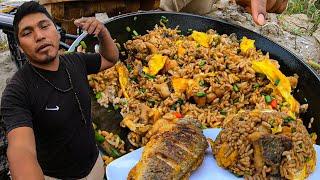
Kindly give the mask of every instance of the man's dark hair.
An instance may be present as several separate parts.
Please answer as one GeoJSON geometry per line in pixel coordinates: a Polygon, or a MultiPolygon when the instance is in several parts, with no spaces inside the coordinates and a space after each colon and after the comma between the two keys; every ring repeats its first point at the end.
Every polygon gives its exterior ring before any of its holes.
{"type": "Polygon", "coordinates": [[[19,45],[18,33],[19,31],[18,25],[23,18],[24,17],[27,15],[35,13],[42,13],[46,15],[47,17],[53,21],[52,17],[51,16],[45,8],[45,7],[41,5],[37,2],[33,1],[23,3],[21,6],[19,6],[15,14],[13,22],[14,34],[15,38],[19,45]]]}

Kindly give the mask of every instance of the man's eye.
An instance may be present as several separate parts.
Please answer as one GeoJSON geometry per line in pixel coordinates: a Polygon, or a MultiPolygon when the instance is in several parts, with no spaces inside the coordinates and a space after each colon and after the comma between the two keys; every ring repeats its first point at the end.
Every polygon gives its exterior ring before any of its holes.
{"type": "Polygon", "coordinates": [[[29,31],[24,31],[22,34],[22,36],[26,36],[32,33],[29,31]]]}
{"type": "Polygon", "coordinates": [[[44,24],[40,27],[43,29],[47,28],[48,27],[50,26],[48,24],[44,24]]]}

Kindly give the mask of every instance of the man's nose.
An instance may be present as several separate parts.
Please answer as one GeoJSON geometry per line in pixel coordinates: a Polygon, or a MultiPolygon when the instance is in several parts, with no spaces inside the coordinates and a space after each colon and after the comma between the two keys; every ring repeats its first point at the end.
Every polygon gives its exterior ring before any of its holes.
{"type": "Polygon", "coordinates": [[[45,37],[43,33],[40,29],[36,29],[34,32],[34,37],[36,42],[40,41],[44,39],[45,39],[45,37]]]}

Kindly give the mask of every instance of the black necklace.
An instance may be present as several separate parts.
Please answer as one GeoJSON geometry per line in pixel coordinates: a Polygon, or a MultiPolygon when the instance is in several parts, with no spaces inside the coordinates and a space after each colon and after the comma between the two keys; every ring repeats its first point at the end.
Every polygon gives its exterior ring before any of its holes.
{"type": "MultiPolygon", "coordinates": [[[[50,85],[56,90],[60,92],[64,93],[68,92],[72,90],[75,96],[75,98],[77,102],[79,110],[80,110],[83,122],[86,124],[86,120],[81,104],[76,91],[75,92],[74,86],[72,82],[71,76],[66,66],[64,66],[66,72],[68,76],[68,80],[70,85],[70,87],[66,89],[62,89],[58,87],[57,87],[46,78],[38,71],[35,69],[29,61],[27,61],[31,67],[34,72],[42,79],[50,85]]],[[[60,61],[61,65],[63,65],[62,61],[60,61]]]]}

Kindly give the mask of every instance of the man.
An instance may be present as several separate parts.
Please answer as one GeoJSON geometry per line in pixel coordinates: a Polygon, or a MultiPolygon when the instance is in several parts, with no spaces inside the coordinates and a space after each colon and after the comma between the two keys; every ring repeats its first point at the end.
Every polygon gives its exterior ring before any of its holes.
{"type": "Polygon", "coordinates": [[[103,24],[94,18],[84,18],[76,20],[74,24],[98,38],[100,45],[99,53],[93,54],[73,53],[75,54],[58,55],[60,37],[51,17],[43,6],[33,1],[22,4],[18,9],[14,18],[14,31],[20,50],[25,53],[28,61],[13,77],[7,86],[2,96],[1,111],[7,132],[8,144],[7,153],[10,171],[13,179],[33,180],[44,179],[103,179],[104,173],[103,162],[99,154],[94,138],[94,132],[91,121],[91,107],[89,93],[89,87],[86,74],[96,73],[113,66],[118,59],[118,51],[108,31],[103,24]]]}
{"type": "MultiPolygon", "coordinates": [[[[246,8],[252,15],[255,22],[260,25],[264,25],[267,12],[272,13],[281,13],[285,10],[287,6],[288,0],[235,0],[238,4],[246,8]]],[[[166,11],[175,11],[179,12],[180,11],[194,13],[198,14],[202,14],[202,15],[210,13],[213,9],[213,5],[219,0],[200,0],[202,1],[196,0],[161,0],[160,3],[160,9],[162,9],[166,11]]]]}

